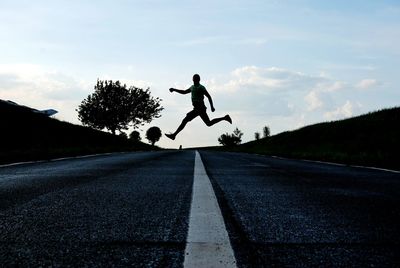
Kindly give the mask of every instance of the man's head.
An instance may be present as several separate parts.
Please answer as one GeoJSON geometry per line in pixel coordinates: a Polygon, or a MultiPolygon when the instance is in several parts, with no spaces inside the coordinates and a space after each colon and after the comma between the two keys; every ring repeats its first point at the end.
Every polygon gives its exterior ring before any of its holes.
{"type": "Polygon", "coordinates": [[[199,84],[200,80],[200,76],[198,74],[194,74],[196,75],[193,75],[193,80],[194,84],[199,84]]]}

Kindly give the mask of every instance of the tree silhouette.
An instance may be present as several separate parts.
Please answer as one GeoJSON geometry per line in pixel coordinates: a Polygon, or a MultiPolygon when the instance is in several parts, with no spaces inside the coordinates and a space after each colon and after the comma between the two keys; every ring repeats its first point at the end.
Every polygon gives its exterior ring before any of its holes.
{"type": "Polygon", "coordinates": [[[259,140],[260,138],[260,133],[259,132],[255,132],[255,140],[259,140]]]}
{"type": "Polygon", "coordinates": [[[123,86],[119,81],[113,82],[112,80],[106,81],[98,80],[94,88],[95,92],[82,101],[77,110],[79,119],[83,124],[99,130],[106,129],[110,130],[114,135],[117,130],[127,129],[131,124],[134,128],[145,123],[149,123],[154,118],[158,118],[163,108],[160,104],[161,99],[152,97],[149,88],[143,89],[132,86],[127,88],[125,84],[123,86]]]}
{"type": "Polygon", "coordinates": [[[160,138],[162,134],[160,128],[154,126],[154,127],[149,128],[146,133],[146,137],[150,142],[153,146],[160,138]]]}
{"type": "Polygon", "coordinates": [[[129,134],[129,138],[134,142],[138,142],[141,141],[140,133],[136,130],[132,131],[130,135],[129,134]]]}
{"type": "Polygon", "coordinates": [[[263,138],[268,138],[270,135],[270,130],[268,126],[265,126],[263,129],[263,138]]]}
{"type": "Polygon", "coordinates": [[[218,138],[218,142],[224,146],[232,146],[237,145],[241,143],[241,138],[243,135],[243,134],[237,127],[233,132],[232,134],[228,134],[228,133],[223,134],[218,138]]]}

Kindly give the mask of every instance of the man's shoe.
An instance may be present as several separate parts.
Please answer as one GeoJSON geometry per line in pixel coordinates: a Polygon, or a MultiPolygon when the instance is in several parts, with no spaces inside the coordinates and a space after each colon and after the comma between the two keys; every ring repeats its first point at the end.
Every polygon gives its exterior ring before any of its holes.
{"type": "Polygon", "coordinates": [[[229,122],[231,124],[232,124],[232,120],[230,116],[228,115],[226,115],[225,118],[225,120],[229,122]]]}
{"type": "Polygon", "coordinates": [[[172,134],[166,134],[164,135],[172,140],[175,140],[175,136],[172,134]]]}

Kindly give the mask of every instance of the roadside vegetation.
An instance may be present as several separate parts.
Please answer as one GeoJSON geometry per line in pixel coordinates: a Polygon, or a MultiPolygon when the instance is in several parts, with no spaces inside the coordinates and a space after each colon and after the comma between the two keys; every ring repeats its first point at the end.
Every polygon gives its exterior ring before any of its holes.
{"type": "Polygon", "coordinates": [[[146,138],[148,139],[152,146],[161,138],[162,134],[160,128],[154,126],[149,128],[146,133],[146,138]]]}
{"type": "Polygon", "coordinates": [[[100,130],[108,129],[113,135],[118,131],[127,130],[131,125],[135,128],[145,123],[149,123],[155,118],[159,118],[163,108],[160,103],[161,99],[152,97],[149,88],[143,89],[132,86],[128,87],[118,81],[106,80],[98,80],[94,88],[94,92],[81,102],[77,110],[79,119],[83,125],[91,127],[100,130]]]}
{"type": "Polygon", "coordinates": [[[121,151],[148,150],[158,149],[152,141],[153,146],[141,142],[140,133],[134,129],[129,138],[124,131],[130,126],[136,128],[159,117],[163,108],[160,104],[161,100],[151,96],[149,89],[144,90],[132,86],[128,88],[118,82],[98,80],[93,94],[84,99],[78,108],[79,118],[84,126],[80,126],[58,120],[36,112],[28,107],[16,105],[0,100],[0,164],[24,161],[49,159],[62,157],[121,151]],[[112,133],[108,133],[101,130],[108,130],[112,133]]]}
{"type": "Polygon", "coordinates": [[[348,164],[364,165],[396,169],[400,169],[399,153],[400,151],[400,107],[382,110],[343,120],[323,123],[307,126],[297,130],[284,132],[273,136],[269,136],[269,132],[264,127],[262,139],[259,134],[255,134],[255,140],[247,143],[232,147],[219,147],[213,149],[264,154],[295,158],[326,161],[348,164]]]}
{"type": "Polygon", "coordinates": [[[0,123],[1,127],[0,136],[0,164],[8,163],[20,161],[41,160],[69,156],[120,151],[143,150],[149,150],[155,148],[136,140],[130,140],[124,135],[115,135],[87,127],[80,126],[65,122],[60,121],[42,114],[36,113],[25,107],[10,105],[5,102],[0,102],[0,123]]]}
{"type": "Polygon", "coordinates": [[[235,146],[240,144],[242,140],[243,133],[237,128],[236,127],[232,134],[226,133],[221,135],[218,139],[218,141],[221,145],[229,147],[235,146]]]}

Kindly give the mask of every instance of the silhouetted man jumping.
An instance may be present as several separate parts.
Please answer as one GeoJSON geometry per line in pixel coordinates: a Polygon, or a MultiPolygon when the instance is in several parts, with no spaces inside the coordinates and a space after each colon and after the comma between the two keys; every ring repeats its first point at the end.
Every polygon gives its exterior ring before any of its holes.
{"type": "Polygon", "coordinates": [[[200,84],[200,77],[197,73],[193,77],[193,83],[195,84],[188,89],[182,90],[171,88],[169,90],[171,93],[175,91],[181,94],[186,94],[191,93],[191,97],[193,106],[193,110],[189,112],[186,116],[182,121],[180,125],[174,133],[168,134],[164,134],[170,139],[174,140],[176,136],[186,125],[189,122],[198,116],[200,116],[204,122],[209,127],[223,120],[225,120],[232,124],[232,121],[229,115],[225,115],[224,117],[217,118],[210,120],[206,112],[206,107],[204,103],[204,95],[208,98],[212,112],[216,111],[215,110],[212,99],[208,92],[204,86],[200,84]]]}

